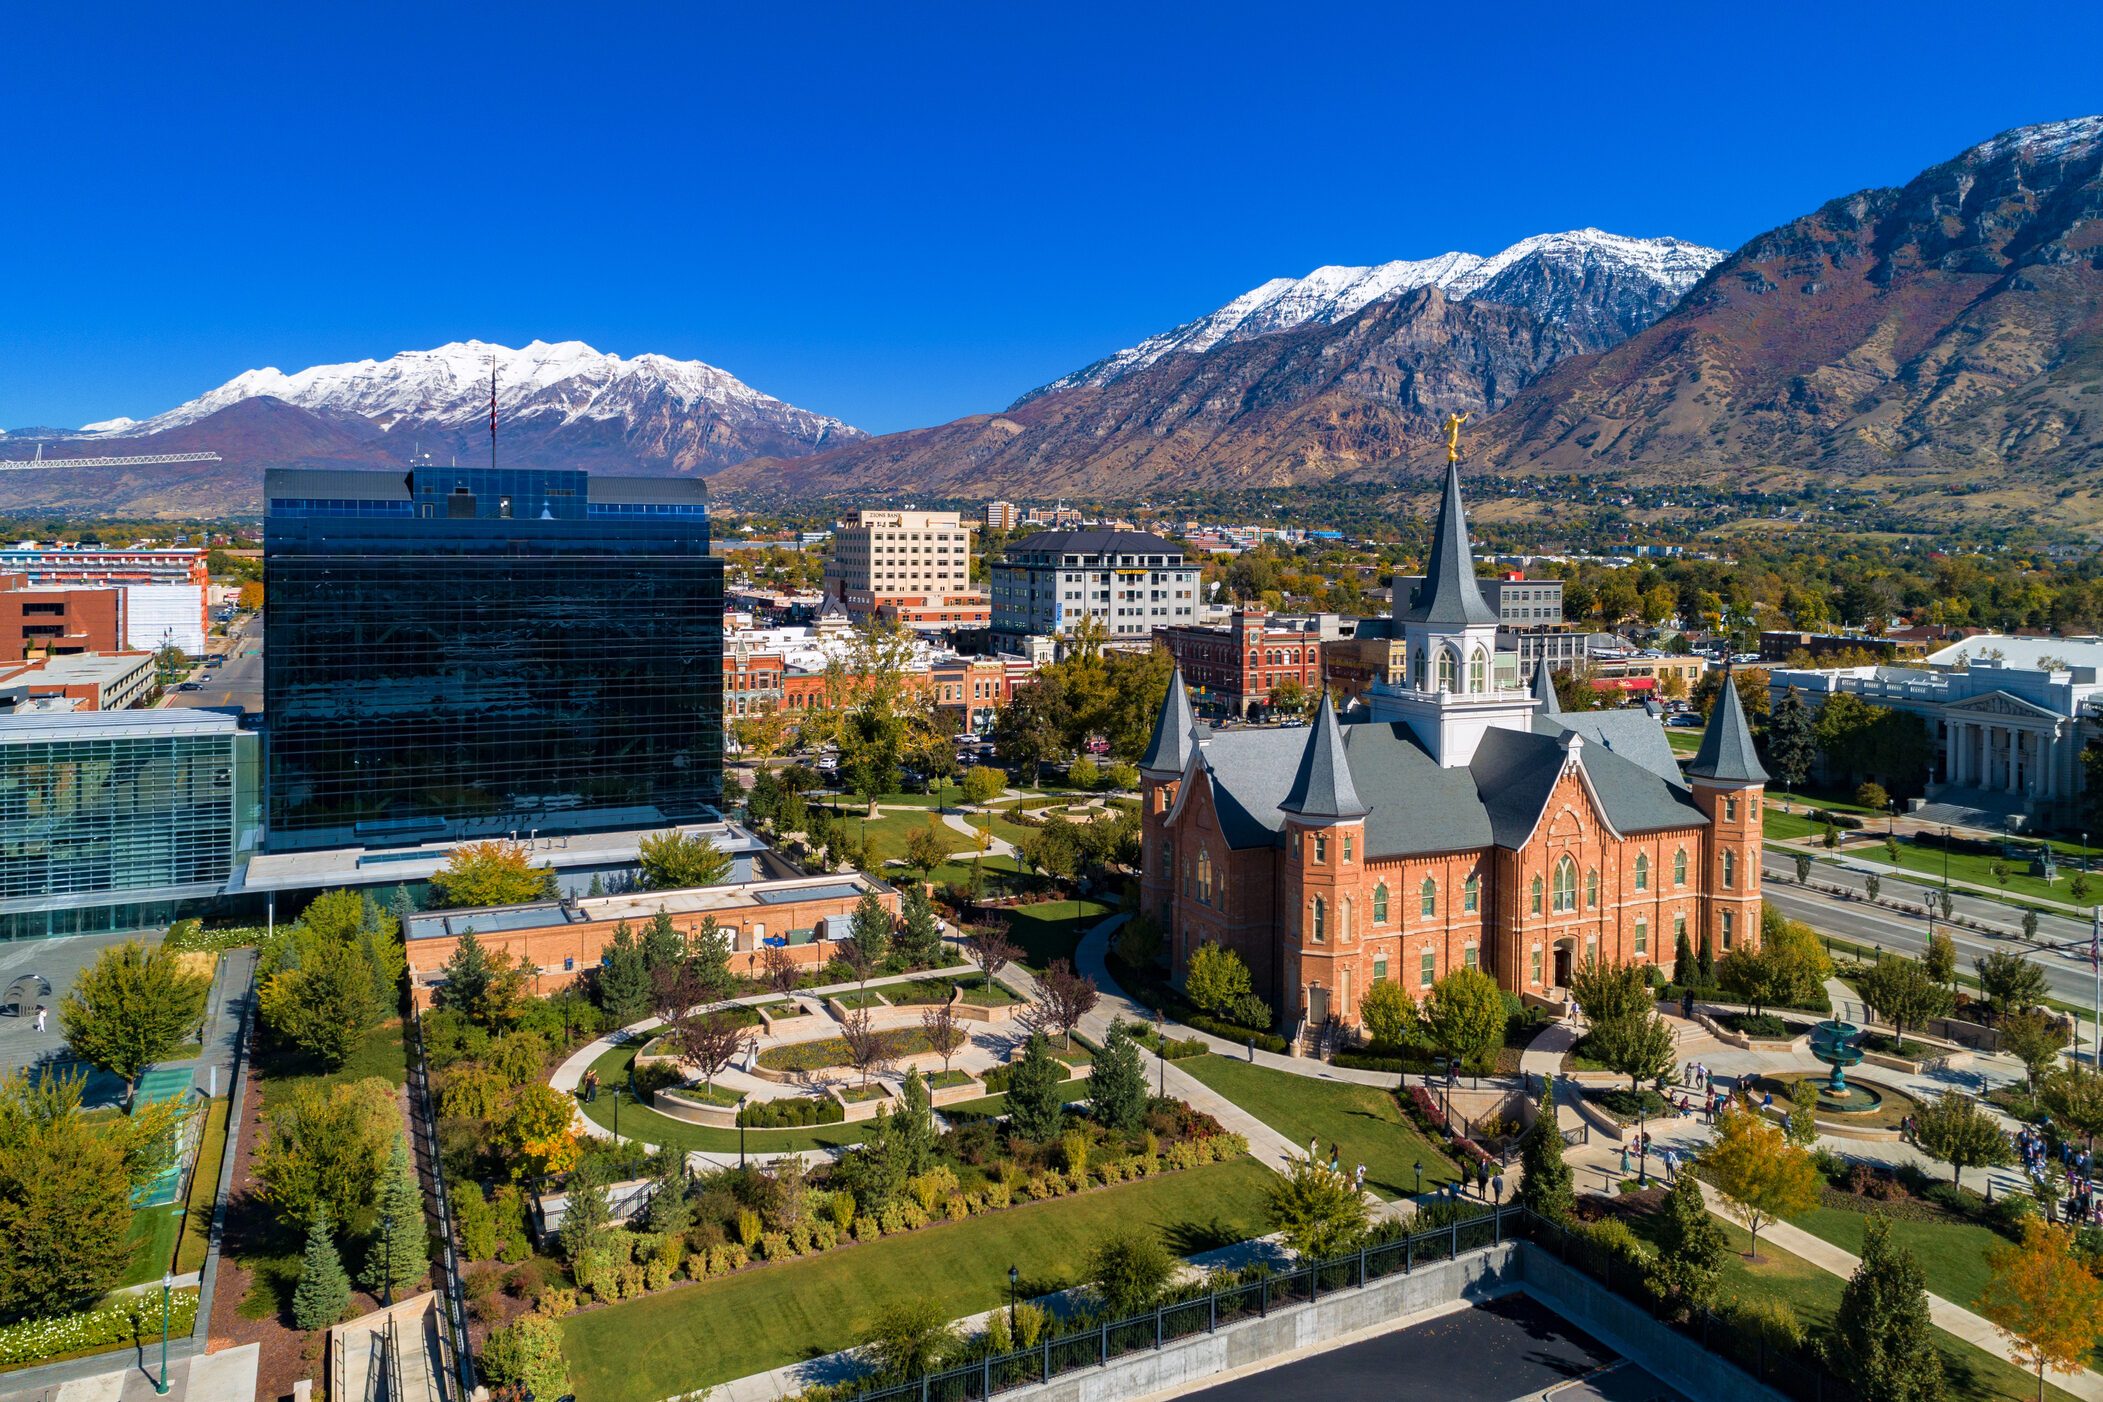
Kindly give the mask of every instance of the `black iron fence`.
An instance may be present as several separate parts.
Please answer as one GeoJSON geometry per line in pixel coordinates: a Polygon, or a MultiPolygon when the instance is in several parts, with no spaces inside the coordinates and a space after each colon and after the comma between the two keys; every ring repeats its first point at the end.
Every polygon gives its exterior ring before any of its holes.
{"type": "Polygon", "coordinates": [[[1529,1214],[1515,1205],[1485,1212],[1480,1217],[1366,1248],[1353,1253],[1160,1305],[1148,1313],[1114,1321],[1092,1321],[1061,1331],[1054,1329],[1031,1347],[983,1358],[905,1383],[875,1387],[858,1394],[859,1402],[972,1402],[1153,1349],[1245,1319],[1265,1317],[1273,1310],[1307,1303],[1436,1263],[1486,1251],[1524,1231],[1529,1214]]]}

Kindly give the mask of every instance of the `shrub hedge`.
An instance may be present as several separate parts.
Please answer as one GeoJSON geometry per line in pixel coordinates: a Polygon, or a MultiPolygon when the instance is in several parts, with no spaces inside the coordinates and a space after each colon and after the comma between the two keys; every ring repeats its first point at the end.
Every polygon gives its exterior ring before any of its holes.
{"type": "Polygon", "coordinates": [[[846,1115],[845,1105],[830,1096],[800,1095],[766,1101],[747,1101],[739,1110],[737,1120],[740,1126],[748,1128],[791,1128],[844,1122],[846,1115]]]}

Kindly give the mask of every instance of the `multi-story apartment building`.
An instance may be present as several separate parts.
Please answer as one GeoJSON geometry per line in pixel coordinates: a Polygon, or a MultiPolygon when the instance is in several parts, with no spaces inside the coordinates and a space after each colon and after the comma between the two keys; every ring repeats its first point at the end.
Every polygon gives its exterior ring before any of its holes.
{"type": "Polygon", "coordinates": [[[1197,619],[1199,572],[1178,547],[1153,534],[1118,530],[1041,531],[1014,543],[992,568],[992,634],[997,645],[1014,646],[1027,636],[1069,636],[1083,618],[1098,622],[1112,644],[1150,641],[1155,629],[1194,625],[1197,619]]]}
{"type": "Polygon", "coordinates": [[[986,601],[970,587],[971,529],[957,512],[861,510],[853,521],[837,525],[824,576],[825,592],[857,617],[882,613],[916,627],[984,626],[986,601]]]}
{"type": "Polygon", "coordinates": [[[1310,698],[1324,686],[1323,643],[1350,637],[1355,625],[1334,614],[1294,616],[1271,615],[1259,606],[1235,608],[1226,627],[1174,627],[1157,630],[1156,639],[1172,654],[1201,710],[1244,717],[1271,704],[1273,689],[1289,680],[1310,698]]]}
{"type": "Polygon", "coordinates": [[[983,507],[983,521],[988,530],[1012,530],[1020,523],[1021,513],[1013,503],[1005,501],[990,501],[983,507]]]}
{"type": "Polygon", "coordinates": [[[722,746],[723,559],[712,554],[705,485],[696,480],[599,477],[576,471],[471,469],[421,465],[404,472],[273,470],[266,475],[265,584],[269,599],[269,643],[265,653],[269,842],[273,851],[664,826],[709,815],[720,795],[722,746]]]}
{"type": "MultiPolygon", "coordinates": [[[[1530,579],[1514,571],[1497,577],[1477,578],[1477,588],[1502,625],[1513,628],[1529,628],[1562,623],[1564,581],[1555,578],[1530,579]]],[[[1405,611],[1424,582],[1424,576],[1396,576],[1393,582],[1394,608],[1405,611]]]]}

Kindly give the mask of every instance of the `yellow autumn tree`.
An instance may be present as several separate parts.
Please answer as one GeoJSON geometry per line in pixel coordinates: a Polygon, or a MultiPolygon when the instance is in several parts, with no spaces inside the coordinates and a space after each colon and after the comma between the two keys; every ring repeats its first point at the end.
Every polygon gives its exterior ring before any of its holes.
{"type": "Polygon", "coordinates": [[[1748,1230],[1752,1238],[1750,1257],[1757,1262],[1757,1238],[1761,1227],[1817,1205],[1821,1178],[1809,1152],[1789,1143],[1783,1129],[1752,1109],[1746,1102],[1734,1098],[1716,1118],[1714,1140],[1700,1161],[1710,1169],[1727,1211],[1748,1230]]]}
{"type": "Polygon", "coordinates": [[[2072,1229],[2028,1217],[2020,1243],[1996,1247],[1987,1254],[1992,1277],[1976,1308],[2011,1340],[2016,1355],[2037,1372],[2039,1402],[2043,1402],[2046,1370],[2072,1374],[2081,1371],[2103,1332],[2103,1285],[2075,1253],[2072,1229]]]}
{"type": "Polygon", "coordinates": [[[532,1178],[564,1173],[576,1166],[581,1146],[573,1129],[575,1109],[572,1098],[539,1081],[531,1081],[517,1088],[499,1126],[499,1140],[510,1153],[513,1178],[532,1178]]]}

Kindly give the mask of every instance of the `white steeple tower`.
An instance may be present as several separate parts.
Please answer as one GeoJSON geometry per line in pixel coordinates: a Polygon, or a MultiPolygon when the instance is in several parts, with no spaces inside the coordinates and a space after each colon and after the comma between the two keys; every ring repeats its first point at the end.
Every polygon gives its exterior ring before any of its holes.
{"type": "Polygon", "coordinates": [[[1398,687],[1375,685],[1367,695],[1372,720],[1406,722],[1442,768],[1469,765],[1483,734],[1492,729],[1528,729],[1538,703],[1525,689],[1497,691],[1495,662],[1497,617],[1483,598],[1475,577],[1456,464],[1449,464],[1425,578],[1412,607],[1396,609],[1395,618],[1402,626],[1405,655],[1404,683],[1398,687]]]}

